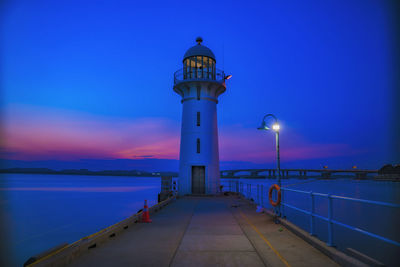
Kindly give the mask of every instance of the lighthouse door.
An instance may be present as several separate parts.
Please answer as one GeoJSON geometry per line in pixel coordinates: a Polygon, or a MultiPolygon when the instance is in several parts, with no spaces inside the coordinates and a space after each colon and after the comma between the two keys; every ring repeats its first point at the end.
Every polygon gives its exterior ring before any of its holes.
{"type": "Polygon", "coordinates": [[[205,194],[205,166],[192,166],[192,194],[205,194]]]}

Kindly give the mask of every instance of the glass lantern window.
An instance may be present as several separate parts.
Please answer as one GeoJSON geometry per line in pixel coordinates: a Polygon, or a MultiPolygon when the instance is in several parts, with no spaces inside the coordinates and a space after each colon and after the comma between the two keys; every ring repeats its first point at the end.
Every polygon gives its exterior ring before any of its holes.
{"type": "Polygon", "coordinates": [[[202,78],[209,79],[215,79],[215,62],[212,58],[204,56],[193,56],[184,60],[184,71],[183,71],[185,79],[197,79],[195,78],[204,79],[202,78]]]}
{"type": "Polygon", "coordinates": [[[197,56],[197,66],[196,64],[197,70],[197,76],[198,78],[202,78],[203,69],[203,65],[202,56],[197,56]]]}

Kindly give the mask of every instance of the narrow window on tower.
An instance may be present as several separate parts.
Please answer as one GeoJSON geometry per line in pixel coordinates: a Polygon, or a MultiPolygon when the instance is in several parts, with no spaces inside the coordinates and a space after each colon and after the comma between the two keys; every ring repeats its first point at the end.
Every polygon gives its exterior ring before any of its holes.
{"type": "Polygon", "coordinates": [[[197,126],[200,126],[200,112],[197,112],[197,126]]]}
{"type": "Polygon", "coordinates": [[[201,139],[197,138],[197,153],[200,153],[200,140],[201,139]]]}
{"type": "Polygon", "coordinates": [[[200,100],[201,87],[200,89],[198,86],[197,91],[197,100],[200,100]]]}

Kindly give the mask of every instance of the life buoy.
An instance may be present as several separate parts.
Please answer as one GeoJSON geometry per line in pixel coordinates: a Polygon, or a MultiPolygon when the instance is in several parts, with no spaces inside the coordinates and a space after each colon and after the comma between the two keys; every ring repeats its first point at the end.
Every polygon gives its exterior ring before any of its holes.
{"type": "Polygon", "coordinates": [[[269,197],[269,201],[271,205],[275,207],[279,205],[281,201],[281,192],[280,188],[277,184],[273,184],[269,189],[269,194],[268,192],[269,197]],[[272,197],[272,193],[274,189],[277,190],[277,202],[273,201],[272,197]]]}

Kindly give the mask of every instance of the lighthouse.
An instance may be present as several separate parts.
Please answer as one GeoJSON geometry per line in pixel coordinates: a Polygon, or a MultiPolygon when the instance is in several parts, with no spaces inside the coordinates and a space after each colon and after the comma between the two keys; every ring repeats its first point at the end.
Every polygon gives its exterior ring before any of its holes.
{"type": "Polygon", "coordinates": [[[203,40],[200,37],[196,39],[197,44],[187,50],[183,58],[183,67],[174,73],[174,85],[173,90],[181,96],[182,112],[179,176],[178,191],[180,195],[193,194],[216,194],[219,189],[220,181],[219,158],[218,140],[217,111],[218,97],[227,90],[225,82],[230,76],[225,76],[224,71],[216,69],[216,59],[214,53],[208,48],[202,44],[203,40]]]}

